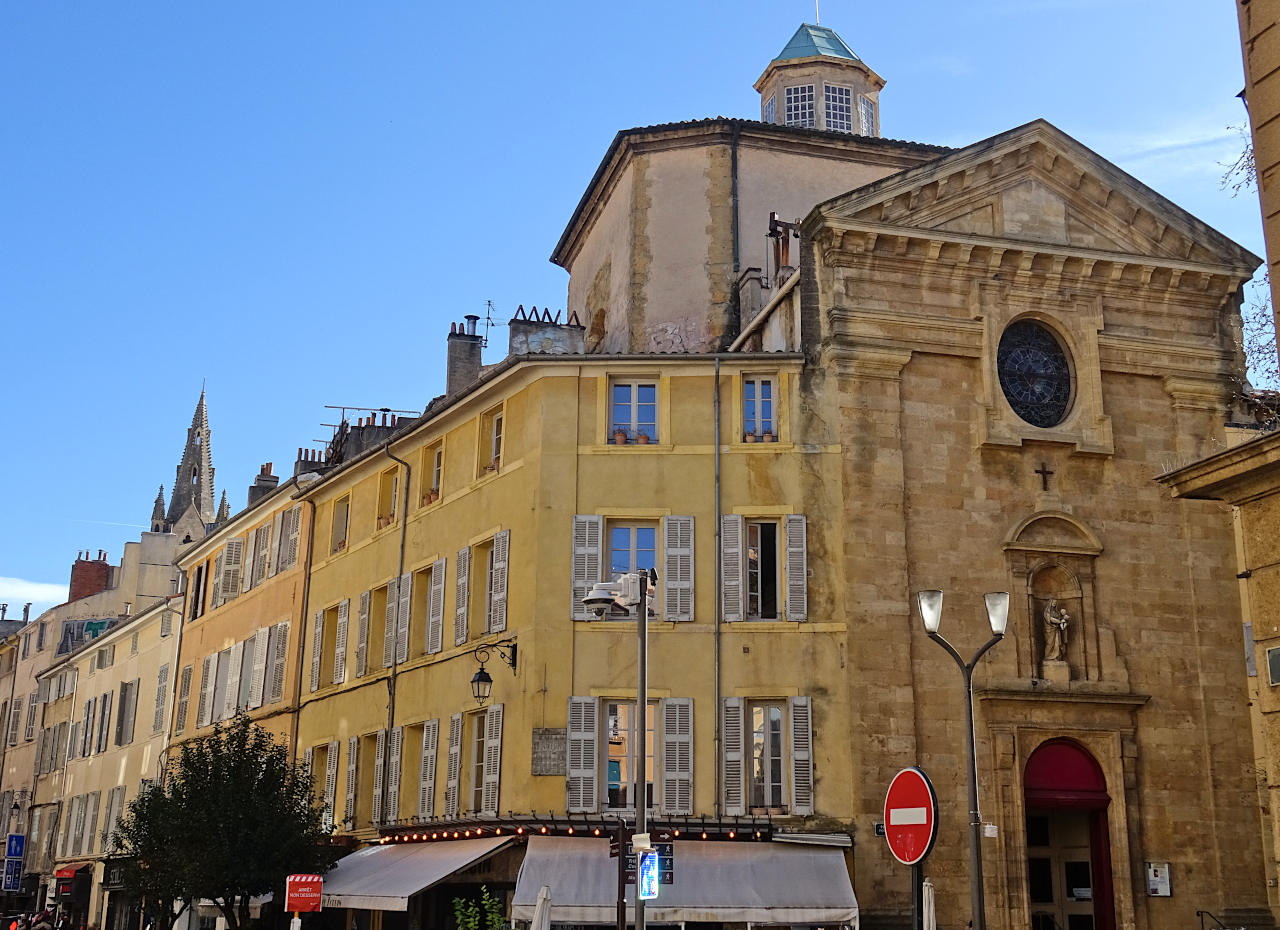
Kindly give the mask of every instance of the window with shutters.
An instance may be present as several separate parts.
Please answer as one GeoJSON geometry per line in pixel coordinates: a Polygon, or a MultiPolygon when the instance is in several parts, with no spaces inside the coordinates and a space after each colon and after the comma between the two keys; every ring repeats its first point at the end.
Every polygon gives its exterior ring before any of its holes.
{"type": "Polygon", "coordinates": [[[228,540],[215,565],[217,572],[215,594],[211,607],[217,607],[238,597],[243,589],[245,548],[245,537],[239,537],[228,540]]]}
{"type": "Polygon", "coordinates": [[[480,476],[497,471],[500,467],[504,449],[504,412],[501,404],[481,414],[479,432],[480,448],[477,458],[480,476]]]}
{"type": "Polygon", "coordinates": [[[96,668],[100,670],[110,667],[114,662],[114,655],[115,647],[114,644],[102,647],[97,650],[96,661],[96,668]]]}
{"type": "Polygon", "coordinates": [[[47,630],[49,625],[48,620],[40,623],[37,629],[37,639],[36,648],[37,652],[45,650],[47,637],[47,630]]]}
{"type": "Polygon", "coordinates": [[[332,803],[333,799],[329,791],[328,776],[331,762],[335,773],[338,760],[336,751],[330,759],[330,749],[336,750],[338,743],[322,743],[304,751],[304,761],[307,765],[313,794],[325,807],[324,817],[326,826],[331,825],[333,816],[332,803]]]}
{"type": "Polygon", "coordinates": [[[397,466],[383,471],[379,476],[378,483],[376,529],[381,529],[392,524],[396,521],[398,510],[398,500],[400,480],[400,471],[397,466]]]}
{"type": "Polygon", "coordinates": [[[438,441],[424,448],[422,460],[423,488],[419,505],[424,506],[434,503],[440,499],[442,492],[443,466],[443,441],[438,441]]]}
{"type": "Polygon", "coordinates": [[[187,592],[189,599],[188,620],[193,621],[203,615],[205,608],[205,595],[209,568],[207,562],[201,562],[192,568],[188,576],[188,588],[187,592]]]}
{"type": "MultiPolygon", "coordinates": [[[[367,642],[367,653],[365,659],[366,673],[386,667],[391,663],[383,661],[390,658],[387,648],[388,642],[388,610],[397,611],[398,597],[398,579],[394,579],[394,591],[392,582],[373,589],[370,593],[367,642]]],[[[395,616],[393,612],[391,643],[394,642],[394,628],[395,616]]]]}
{"type": "Polygon", "coordinates": [[[791,514],[776,519],[755,519],[732,515],[722,517],[721,548],[721,594],[724,619],[730,622],[740,620],[764,621],[779,620],[803,621],[807,619],[807,525],[804,515],[791,514]]]}
{"type": "Polygon", "coordinates": [[[22,652],[21,657],[24,659],[28,658],[30,654],[32,641],[32,634],[29,633],[24,635],[22,641],[22,652]]]}
{"type": "Polygon", "coordinates": [[[106,751],[110,743],[111,737],[112,711],[116,692],[112,691],[102,695],[99,702],[96,747],[96,752],[100,753],[106,751]]]}
{"type": "Polygon", "coordinates": [[[330,532],[330,553],[337,553],[346,549],[348,537],[348,523],[350,504],[350,495],[347,495],[333,502],[330,532]]]}
{"type": "Polygon", "coordinates": [[[227,697],[231,666],[231,648],[227,648],[218,653],[214,660],[214,672],[211,714],[211,722],[218,722],[227,718],[227,697]]]}
{"type": "Polygon", "coordinates": [[[300,536],[302,506],[299,504],[276,515],[273,525],[273,536],[271,565],[269,574],[273,576],[296,565],[300,536]],[[279,522],[276,528],[274,522],[279,522]]]}
{"type": "Polygon", "coordinates": [[[610,408],[608,443],[622,445],[646,444],[658,442],[658,385],[655,379],[630,379],[611,379],[609,389],[610,408]]]}
{"type": "Polygon", "coordinates": [[[777,409],[778,381],[776,374],[744,374],[741,382],[742,400],[742,434],[744,442],[776,442],[778,435],[777,409]]]}
{"type": "Polygon", "coordinates": [[[272,537],[272,522],[269,521],[249,532],[247,538],[249,542],[249,550],[244,572],[245,576],[244,590],[248,591],[260,584],[268,577],[272,537]]]}
{"type": "Polygon", "coordinates": [[[416,750],[411,751],[406,747],[406,762],[417,759],[416,799],[413,806],[406,806],[402,800],[402,810],[416,810],[419,819],[429,819],[435,817],[436,803],[436,774],[439,743],[440,722],[437,718],[424,722],[420,727],[410,728],[417,732],[416,750]]]}
{"type": "MultiPolygon", "coordinates": [[[[573,696],[569,702],[567,736],[566,782],[567,804],[569,812],[634,812],[636,768],[639,761],[636,704],[631,700],[573,696]]],[[[645,722],[646,730],[645,772],[648,780],[647,807],[672,815],[693,814],[693,702],[691,698],[666,698],[650,702],[645,722]]]]}
{"type": "Polygon", "coordinates": [[[378,747],[380,740],[385,751],[385,730],[360,736],[356,770],[356,795],[354,811],[354,820],[350,829],[363,829],[373,826],[375,780],[380,782],[381,768],[378,747]]]}
{"type": "Polygon", "coordinates": [[[140,679],[120,684],[119,700],[116,718],[114,745],[119,746],[129,745],[133,741],[136,721],[136,716],[140,679]]]}
{"type": "Polygon", "coordinates": [[[474,607],[479,616],[469,624],[468,634],[483,635],[489,633],[506,631],[507,623],[507,586],[509,555],[509,531],[501,531],[491,539],[472,546],[470,558],[473,577],[469,585],[470,590],[480,595],[473,598],[474,607]]]}
{"type": "Polygon", "coordinates": [[[10,746],[16,745],[19,741],[21,733],[22,721],[22,699],[20,695],[14,701],[10,716],[8,734],[8,742],[10,746]]]}
{"type": "Polygon", "coordinates": [[[319,630],[321,647],[320,654],[319,687],[323,688],[337,682],[335,671],[335,664],[339,635],[339,622],[340,604],[333,604],[323,610],[323,627],[319,630]]]}
{"type": "Polygon", "coordinates": [[[775,699],[725,698],[722,714],[724,806],[727,815],[749,814],[760,815],[809,814],[813,812],[813,777],[811,701],[807,696],[775,699]]]}
{"type": "Polygon", "coordinates": [[[485,723],[487,714],[483,711],[465,714],[464,725],[467,742],[467,802],[464,806],[467,812],[476,813],[483,810],[485,723]]]}
{"type": "Polygon", "coordinates": [[[285,621],[273,625],[270,629],[267,648],[268,659],[264,672],[264,703],[274,703],[283,699],[288,653],[289,623],[285,621]]]}

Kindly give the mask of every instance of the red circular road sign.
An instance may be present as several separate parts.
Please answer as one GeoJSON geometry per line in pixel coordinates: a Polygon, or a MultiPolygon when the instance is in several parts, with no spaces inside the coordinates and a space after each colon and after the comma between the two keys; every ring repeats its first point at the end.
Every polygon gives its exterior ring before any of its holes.
{"type": "Polygon", "coordinates": [[[899,771],[892,781],[887,792],[883,812],[886,839],[892,855],[904,865],[915,865],[922,861],[932,849],[937,833],[937,800],[932,784],[923,771],[915,766],[899,771]]]}

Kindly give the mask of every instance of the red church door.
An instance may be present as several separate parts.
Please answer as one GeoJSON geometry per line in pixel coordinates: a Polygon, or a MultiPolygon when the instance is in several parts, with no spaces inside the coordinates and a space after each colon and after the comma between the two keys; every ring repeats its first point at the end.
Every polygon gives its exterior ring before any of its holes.
{"type": "Polygon", "coordinates": [[[1031,912],[1031,930],[1115,930],[1113,887],[1107,815],[1109,797],[1101,768],[1088,751],[1072,740],[1053,739],[1038,747],[1028,761],[1023,777],[1026,820],[1028,898],[1031,912]]]}

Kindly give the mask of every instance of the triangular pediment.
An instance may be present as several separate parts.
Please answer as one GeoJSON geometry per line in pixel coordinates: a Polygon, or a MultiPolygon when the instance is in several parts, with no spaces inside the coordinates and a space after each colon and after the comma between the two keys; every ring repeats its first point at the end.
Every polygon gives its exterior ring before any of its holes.
{"type": "Polygon", "coordinates": [[[1045,121],[1036,121],[827,201],[814,210],[830,222],[929,230],[961,236],[1093,252],[1112,253],[1161,260],[1227,266],[1249,274],[1262,260],[1045,121]]]}

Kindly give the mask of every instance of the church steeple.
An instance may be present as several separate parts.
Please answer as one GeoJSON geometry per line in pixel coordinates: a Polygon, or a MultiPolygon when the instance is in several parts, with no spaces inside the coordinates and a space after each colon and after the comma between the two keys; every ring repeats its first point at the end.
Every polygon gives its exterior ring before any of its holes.
{"type": "Polygon", "coordinates": [[[154,533],[162,533],[167,531],[167,526],[165,520],[165,511],[164,488],[161,484],[155,500],[151,517],[151,531],[154,533]]]}
{"type": "Polygon", "coordinates": [[[230,515],[229,503],[224,489],[222,493],[221,498],[216,515],[215,522],[219,524],[225,523],[229,519],[230,515]]]}
{"type": "Polygon", "coordinates": [[[194,507],[204,524],[214,522],[214,470],[211,463],[210,434],[206,404],[205,393],[202,389],[188,433],[186,444],[176,472],[176,478],[165,521],[174,526],[188,509],[194,507]]]}

